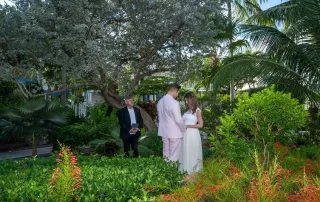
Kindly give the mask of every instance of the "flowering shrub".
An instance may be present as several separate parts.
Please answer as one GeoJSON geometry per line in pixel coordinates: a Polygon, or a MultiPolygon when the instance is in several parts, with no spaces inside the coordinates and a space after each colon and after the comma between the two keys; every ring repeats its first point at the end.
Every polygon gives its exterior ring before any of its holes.
{"type": "Polygon", "coordinates": [[[69,201],[71,198],[78,199],[77,194],[78,190],[81,186],[81,182],[82,180],[80,176],[81,170],[77,165],[77,159],[75,155],[71,152],[70,148],[60,145],[61,151],[58,158],[56,159],[57,163],[57,168],[55,168],[52,178],[49,179],[51,185],[49,194],[51,194],[54,199],[58,201],[69,201]]]}
{"type": "Polygon", "coordinates": [[[302,202],[313,202],[320,201],[320,187],[315,185],[316,184],[309,184],[311,185],[307,185],[307,186],[300,189],[299,192],[291,196],[288,202],[293,202],[297,201],[302,202]]]}
{"type": "Polygon", "coordinates": [[[255,172],[256,176],[252,178],[249,186],[249,190],[247,192],[248,201],[256,202],[257,201],[276,201],[277,197],[279,196],[279,192],[281,188],[281,182],[282,178],[283,170],[281,166],[277,161],[277,159],[275,159],[272,166],[271,165],[268,171],[264,170],[265,171],[261,170],[261,165],[259,161],[257,153],[255,153],[255,158],[256,168],[255,172]]]}
{"type": "Polygon", "coordinates": [[[235,164],[223,158],[208,159],[204,164],[204,169],[196,175],[191,177],[187,184],[171,193],[160,195],[157,199],[164,202],[175,201],[232,201],[255,202],[283,201],[290,202],[295,202],[320,201],[320,186],[319,173],[315,172],[320,167],[320,159],[315,159],[311,160],[302,155],[298,150],[291,151],[292,147],[279,144],[275,144],[276,149],[283,158],[272,157],[267,166],[263,166],[263,154],[257,152],[253,155],[246,157],[252,160],[235,164]]]}

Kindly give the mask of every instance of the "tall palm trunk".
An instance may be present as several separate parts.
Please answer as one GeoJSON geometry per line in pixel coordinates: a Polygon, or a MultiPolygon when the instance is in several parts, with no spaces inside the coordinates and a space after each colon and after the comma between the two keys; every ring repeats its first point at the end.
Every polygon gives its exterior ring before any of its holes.
{"type": "Polygon", "coordinates": [[[37,154],[37,140],[34,133],[32,135],[32,156],[36,156],[37,154]]]}
{"type": "MultiPolygon", "coordinates": [[[[231,106],[234,101],[235,95],[235,91],[234,82],[232,78],[231,77],[230,86],[230,98],[231,106]]],[[[228,16],[228,20],[231,26],[232,22],[232,6],[231,1],[233,0],[229,0],[227,3],[228,16]]],[[[233,50],[231,46],[232,42],[233,44],[233,39],[234,38],[230,37],[229,42],[229,51],[230,57],[233,57],[233,50]]]]}

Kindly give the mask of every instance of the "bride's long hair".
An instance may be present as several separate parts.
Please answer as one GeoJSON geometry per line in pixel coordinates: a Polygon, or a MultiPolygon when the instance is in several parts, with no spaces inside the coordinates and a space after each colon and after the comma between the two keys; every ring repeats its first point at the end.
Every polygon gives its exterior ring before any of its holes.
{"type": "Polygon", "coordinates": [[[184,97],[185,105],[187,110],[191,110],[193,114],[194,113],[195,113],[198,107],[198,102],[197,98],[195,94],[191,92],[187,92],[184,97]]]}

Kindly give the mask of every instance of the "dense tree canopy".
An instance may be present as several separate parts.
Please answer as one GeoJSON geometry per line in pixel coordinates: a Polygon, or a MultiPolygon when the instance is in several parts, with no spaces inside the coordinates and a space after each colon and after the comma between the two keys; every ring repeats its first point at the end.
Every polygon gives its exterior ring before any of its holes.
{"type": "Polygon", "coordinates": [[[12,77],[32,68],[39,70],[43,73],[49,71],[54,75],[55,81],[60,78],[66,77],[67,72],[69,85],[81,83],[98,87],[107,103],[117,107],[121,107],[121,100],[117,92],[117,86],[121,85],[128,94],[135,89],[142,78],[158,72],[169,71],[179,75],[178,79],[182,80],[184,75],[194,68],[193,58],[210,54],[214,45],[212,38],[220,31],[215,28],[213,21],[222,15],[220,3],[208,0],[200,1],[188,1],[182,0],[160,1],[141,0],[137,1],[93,0],[81,0],[77,1],[65,0],[58,1],[50,0],[41,1],[37,0],[15,0],[15,7],[5,7],[2,11],[0,26],[0,65],[12,77]]]}
{"type": "Polygon", "coordinates": [[[104,71],[107,78],[120,79],[129,72],[136,76],[135,82],[144,76],[168,69],[177,71],[182,68],[184,73],[192,63],[191,57],[210,53],[213,44],[208,39],[216,34],[217,30],[207,29],[210,18],[217,17],[220,11],[219,4],[208,1],[201,2],[191,1],[138,1],[134,3],[130,1],[71,1],[67,0],[61,1],[22,1],[16,0],[16,8],[10,7],[4,9],[5,15],[1,22],[2,54],[2,67],[11,68],[22,68],[43,67],[47,64],[59,66],[67,65],[69,75],[75,79],[97,81],[97,77],[101,76],[99,71],[100,67],[104,71]]]}

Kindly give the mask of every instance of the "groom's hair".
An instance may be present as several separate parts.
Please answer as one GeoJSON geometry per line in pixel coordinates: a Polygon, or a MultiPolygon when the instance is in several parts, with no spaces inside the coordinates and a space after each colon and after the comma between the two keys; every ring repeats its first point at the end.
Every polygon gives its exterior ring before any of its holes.
{"type": "Polygon", "coordinates": [[[181,86],[176,83],[173,83],[169,85],[169,89],[168,90],[170,91],[175,90],[180,91],[181,87],[181,86]]]}

